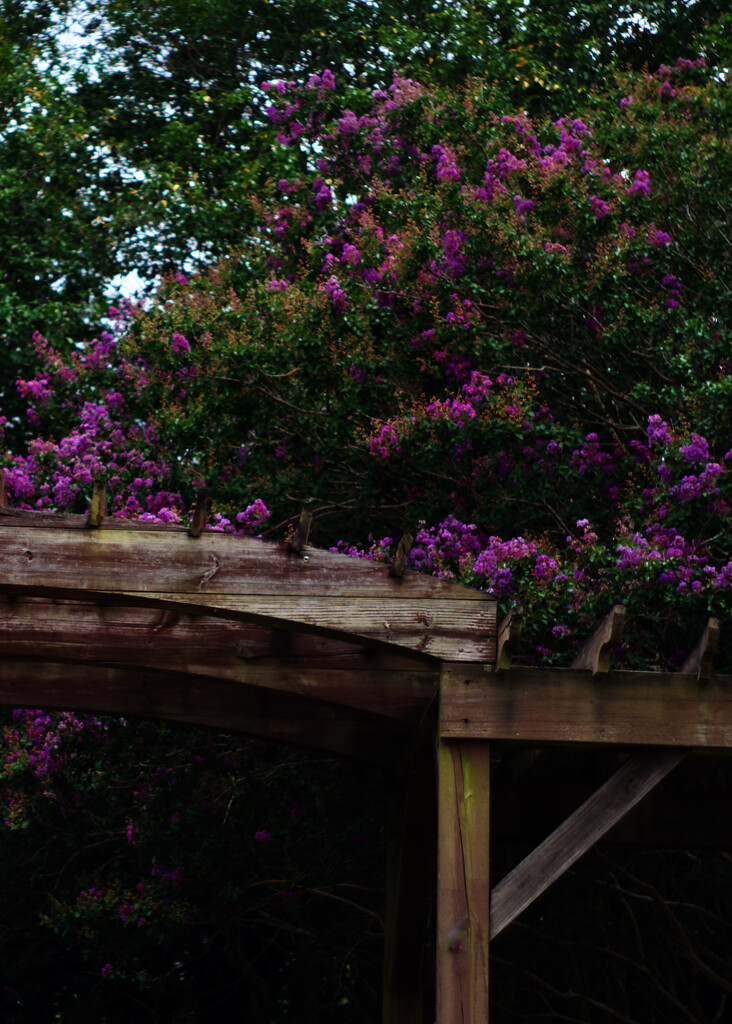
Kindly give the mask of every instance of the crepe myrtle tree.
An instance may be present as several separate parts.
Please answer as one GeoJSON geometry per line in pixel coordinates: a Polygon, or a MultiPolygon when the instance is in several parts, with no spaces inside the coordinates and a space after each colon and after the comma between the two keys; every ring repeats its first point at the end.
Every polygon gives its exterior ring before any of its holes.
{"type": "Polygon", "coordinates": [[[107,479],[113,514],[179,519],[203,482],[217,499],[214,528],[286,531],[303,500],[314,499],[317,544],[369,545],[369,535],[392,537],[403,528],[459,531],[436,562],[417,543],[410,564],[467,579],[511,602],[530,598],[542,651],[565,606],[591,618],[642,583],[660,596],[649,617],[675,623],[683,605],[691,629],[726,589],[730,551],[725,529],[732,441],[728,229],[724,214],[729,186],[728,86],[700,60],[683,59],[649,73],[614,79],[583,116],[541,121],[492,110],[490,89],[476,82],[456,92],[435,90],[401,77],[354,109],[344,108],[329,70],[299,83],[263,82],[279,144],[299,152],[300,176],[271,182],[267,193],[252,200],[259,224],[251,244],[202,275],[166,278],[154,303],[111,311],[114,327],[66,359],[40,334],[35,338],[42,369],[18,385],[39,432],[25,456],[6,455],[6,473],[13,498],[35,508],[85,508],[93,478],[107,479]],[[507,567],[491,546],[496,536],[509,545],[520,536],[530,573],[507,567]],[[597,570],[588,574],[576,562],[589,558],[597,570]]]}
{"type": "MultiPolygon", "coordinates": [[[[333,73],[263,83],[279,145],[293,151],[298,171],[250,200],[256,227],[249,244],[203,274],[170,274],[152,303],[111,309],[107,331],[68,354],[37,333],[38,373],[17,383],[35,436],[23,454],[5,449],[2,459],[11,502],[28,508],[84,511],[95,479],[105,479],[113,516],[185,522],[203,483],[216,498],[210,529],[284,536],[306,500],[315,511],[314,543],[371,559],[388,559],[405,527],[416,535],[408,566],[482,588],[508,608],[520,601],[530,611],[522,657],[539,664],[567,663],[594,622],[619,600],[629,605],[631,629],[615,656],[619,665],[675,667],[694,643],[709,612],[726,614],[732,577],[728,524],[732,451],[726,198],[729,185],[728,85],[696,59],[684,59],[652,72],[615,78],[581,115],[535,121],[522,111],[495,110],[487,82],[445,92],[397,76],[389,88],[344,107],[333,73]]],[[[103,982],[150,999],[206,998],[197,951],[220,919],[202,919],[206,888],[180,837],[157,811],[169,781],[164,771],[148,780],[145,760],[140,782],[121,785],[115,802],[116,857],[69,876],[49,906],[39,895],[46,934],[70,935],[93,980],[84,998],[105,1000],[103,982]],[[153,967],[137,936],[155,934],[163,951],[153,967]]],[[[88,772],[61,800],[63,731],[88,740],[79,764],[88,765],[113,731],[120,750],[132,728],[21,712],[6,729],[5,829],[20,843],[53,814],[68,820],[91,798],[88,772]]],[[[282,918],[297,894],[319,888],[292,870],[294,833],[275,845],[293,806],[286,787],[268,809],[252,796],[247,822],[251,858],[279,849],[263,884],[269,904],[237,889],[234,904],[246,918],[250,899],[261,910],[251,933],[226,930],[228,957],[271,927],[298,936],[307,919],[282,918]]],[[[213,771],[201,752],[170,769],[225,821],[227,792],[250,796],[241,776],[230,778],[227,757],[261,757],[234,744],[213,771]]],[[[296,943],[247,976],[252,1010],[280,968],[298,992],[296,943]]],[[[354,1021],[373,1011],[373,999],[351,981],[336,989],[354,1021]]],[[[362,905],[359,936],[348,949],[368,949],[373,907],[362,905]]],[[[369,970],[366,960],[340,957],[340,981],[369,970]]],[[[345,946],[340,921],[325,959],[345,946]]]]}

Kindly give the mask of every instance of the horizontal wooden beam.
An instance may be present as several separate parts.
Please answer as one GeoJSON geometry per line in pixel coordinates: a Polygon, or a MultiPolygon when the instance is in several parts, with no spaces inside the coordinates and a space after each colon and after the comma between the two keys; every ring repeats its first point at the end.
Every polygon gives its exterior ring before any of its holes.
{"type": "Polygon", "coordinates": [[[104,605],[39,598],[0,598],[0,658],[125,665],[154,670],[158,668],[196,676],[227,680],[241,687],[251,686],[315,698],[414,724],[418,722],[439,680],[439,669],[428,662],[403,654],[385,653],[325,637],[286,632],[235,621],[153,608],[104,605]]]}
{"type": "Polygon", "coordinates": [[[177,722],[272,739],[386,767],[391,766],[404,750],[410,735],[405,725],[296,695],[242,687],[228,681],[173,672],[116,666],[4,660],[0,662],[0,707],[41,707],[48,710],[70,710],[177,722]]]}
{"type": "Polygon", "coordinates": [[[481,666],[446,665],[442,676],[440,733],[447,737],[542,743],[635,745],[725,749],[732,748],[732,676],[717,675],[701,683],[692,674],[612,671],[601,677],[593,677],[589,670],[515,668],[505,673],[486,672],[481,666]]]}
{"type": "Polygon", "coordinates": [[[494,938],[515,919],[597,842],[670,772],[686,756],[683,750],[664,750],[640,751],[632,757],[542,843],[497,885],[491,893],[490,910],[490,939],[494,938]]]}
{"type": "Polygon", "coordinates": [[[476,590],[412,572],[393,578],[385,565],[312,548],[295,555],[283,544],[209,531],[194,539],[183,532],[162,527],[157,531],[107,529],[106,521],[96,530],[62,530],[45,525],[47,518],[40,514],[43,526],[36,521],[0,515],[0,593],[141,603],[221,616],[276,627],[336,636],[385,648],[410,650],[434,659],[461,661],[491,661],[495,656],[495,602],[476,590]]]}

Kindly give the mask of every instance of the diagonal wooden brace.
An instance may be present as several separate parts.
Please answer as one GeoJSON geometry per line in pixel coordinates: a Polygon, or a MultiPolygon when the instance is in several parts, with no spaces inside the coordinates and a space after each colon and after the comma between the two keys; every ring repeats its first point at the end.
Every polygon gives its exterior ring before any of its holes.
{"type": "Polygon", "coordinates": [[[635,753],[620,769],[492,890],[490,906],[490,939],[494,938],[526,909],[664,778],[685,756],[684,750],[652,750],[635,753]]]}

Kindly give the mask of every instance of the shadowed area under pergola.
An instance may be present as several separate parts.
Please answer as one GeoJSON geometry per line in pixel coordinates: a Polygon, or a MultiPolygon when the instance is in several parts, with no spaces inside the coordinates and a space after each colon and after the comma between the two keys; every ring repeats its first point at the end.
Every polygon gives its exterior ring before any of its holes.
{"type": "Polygon", "coordinates": [[[565,670],[513,666],[512,658],[521,633],[521,615],[514,611],[497,627],[495,601],[478,590],[386,565],[309,547],[182,527],[117,520],[103,516],[53,515],[0,507],[0,704],[102,712],[190,723],[308,746],[387,768],[393,781],[387,889],[384,1024],[422,1024],[425,1018],[421,933],[434,895],[433,850],[437,860],[437,1024],[488,1021],[488,946],[497,935],[698,747],[721,754],[732,747],[732,678],[712,674],[720,627],[714,618],[678,673],[613,672],[609,657],[623,632],[625,608],[616,605],[565,670]],[[493,889],[489,886],[490,767],[545,747],[617,749],[616,771],[493,889]]]}

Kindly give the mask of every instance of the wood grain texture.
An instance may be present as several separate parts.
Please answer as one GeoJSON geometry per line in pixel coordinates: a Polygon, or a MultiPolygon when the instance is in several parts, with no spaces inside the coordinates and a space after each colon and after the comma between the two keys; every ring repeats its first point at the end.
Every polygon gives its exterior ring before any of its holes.
{"type": "Polygon", "coordinates": [[[387,566],[308,547],[301,556],[288,552],[285,545],[219,533],[205,533],[197,538],[167,530],[145,532],[116,530],[61,530],[44,526],[6,528],[0,517],[0,593],[145,603],[216,615],[283,628],[351,638],[377,646],[413,650],[438,660],[485,661],[495,657],[495,602],[475,590],[407,571],[401,578],[390,577],[387,566]]]}
{"type": "Polygon", "coordinates": [[[497,631],[497,645],[495,669],[496,672],[506,671],[510,668],[513,655],[521,636],[523,625],[523,616],[521,608],[511,609],[502,621],[497,631]]]}
{"type": "Polygon", "coordinates": [[[675,673],[613,672],[594,678],[588,670],[515,668],[502,674],[487,673],[479,666],[449,665],[443,671],[440,732],[443,736],[540,743],[575,743],[708,748],[722,751],[732,747],[732,677],[718,675],[700,684],[695,675],[675,673]]]}
{"type": "Polygon", "coordinates": [[[439,670],[429,662],[399,654],[383,653],[349,643],[313,635],[293,633],[230,620],[144,607],[125,607],[39,598],[0,598],[0,657],[5,658],[127,665],[153,670],[160,669],[233,682],[242,687],[255,687],[315,698],[414,724],[418,722],[439,680],[439,670]]]}
{"type": "Polygon", "coordinates": [[[571,668],[578,670],[588,670],[594,675],[608,672],[611,652],[621,641],[624,630],[626,618],[626,608],[621,605],[616,605],[611,610],[577,654],[572,663],[571,668]]]}
{"type": "Polygon", "coordinates": [[[486,742],[441,740],[438,744],[438,881],[437,906],[437,1024],[487,1024],[488,1012],[489,867],[489,799],[490,771],[489,746],[486,742]]]}
{"type": "Polygon", "coordinates": [[[246,689],[226,681],[173,672],[114,666],[6,660],[0,661],[0,705],[42,707],[49,710],[73,710],[178,722],[273,739],[387,767],[392,765],[408,741],[408,731],[402,723],[386,720],[320,701],[259,689],[246,689]]]}
{"type": "Polygon", "coordinates": [[[494,888],[490,903],[490,939],[494,938],[513,921],[597,842],[671,771],[686,756],[682,750],[652,750],[636,753],[594,794],[494,888]]]}

